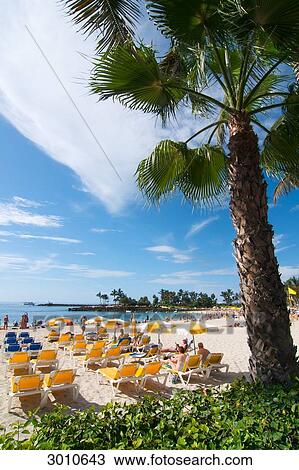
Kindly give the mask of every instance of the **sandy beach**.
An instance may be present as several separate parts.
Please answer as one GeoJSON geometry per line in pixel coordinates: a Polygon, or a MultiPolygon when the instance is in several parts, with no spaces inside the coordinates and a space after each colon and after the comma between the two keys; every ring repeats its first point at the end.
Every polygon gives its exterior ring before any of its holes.
{"type": "MultiPolygon", "coordinates": [[[[227,327],[224,319],[207,321],[207,326],[213,325],[218,327],[220,331],[204,333],[195,337],[195,344],[201,341],[210,352],[224,352],[223,362],[229,364],[229,373],[220,372],[214,372],[209,379],[200,376],[192,377],[190,382],[189,389],[195,389],[201,386],[214,386],[229,383],[236,378],[248,375],[248,367],[249,349],[247,345],[247,335],[245,327],[227,327]]],[[[69,405],[74,409],[82,409],[92,406],[99,408],[112,400],[112,392],[110,386],[103,381],[99,384],[95,371],[91,370],[84,372],[82,368],[78,368],[76,380],[80,387],[79,395],[77,403],[72,402],[69,392],[60,392],[55,395],[55,402],[69,405]]],[[[7,412],[7,385],[10,378],[5,378],[5,363],[1,360],[0,369],[0,424],[5,427],[16,421],[24,421],[28,416],[28,411],[39,405],[39,397],[33,397],[24,398],[20,401],[17,397],[13,402],[13,407],[10,413],[7,412]]],[[[175,389],[183,387],[179,385],[173,385],[169,379],[165,388],[156,384],[152,381],[148,381],[146,392],[140,393],[158,394],[170,397],[175,389]]],[[[133,384],[123,384],[117,394],[115,399],[120,402],[133,402],[139,398],[133,384]]],[[[161,334],[162,347],[170,347],[185,338],[192,339],[191,335],[182,328],[175,334],[161,334]]],[[[68,368],[73,366],[69,356],[59,351],[60,368],[68,368]]],[[[299,320],[292,322],[291,331],[295,343],[299,349],[299,320]]],[[[39,329],[35,331],[29,330],[36,340],[43,340],[47,334],[47,329],[39,329]]],[[[50,395],[52,401],[48,400],[48,405],[42,412],[47,412],[53,408],[54,398],[50,395]]],[[[5,333],[2,329],[0,333],[0,342],[2,343],[5,333]]],[[[157,334],[151,334],[152,342],[157,342],[157,334]]],[[[75,332],[79,332],[79,327],[75,327],[75,332]]],[[[51,349],[55,346],[48,343],[51,349]]]]}

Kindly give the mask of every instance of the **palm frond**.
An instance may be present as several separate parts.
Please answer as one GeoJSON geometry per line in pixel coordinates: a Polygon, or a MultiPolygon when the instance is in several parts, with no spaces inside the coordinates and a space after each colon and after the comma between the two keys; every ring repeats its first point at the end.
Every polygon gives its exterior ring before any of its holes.
{"type": "Polygon", "coordinates": [[[284,102],[282,108],[283,113],[272,126],[270,132],[265,138],[263,150],[261,154],[261,161],[263,166],[269,174],[276,175],[279,177],[280,173],[292,174],[297,175],[299,171],[299,148],[298,144],[299,122],[299,95],[295,93],[289,95],[287,99],[284,102]]]}
{"type": "Polygon", "coordinates": [[[274,204],[276,204],[278,199],[283,196],[288,194],[294,189],[295,189],[299,188],[299,178],[297,179],[291,176],[291,178],[289,175],[285,175],[280,181],[277,185],[274,190],[273,198],[274,204]]]}
{"type": "Polygon", "coordinates": [[[297,0],[223,0],[221,10],[227,24],[227,27],[238,40],[247,41],[254,33],[256,36],[256,42],[265,45],[271,43],[279,48],[282,47],[286,50],[297,50],[299,41],[299,4],[297,0]]]}
{"type": "Polygon", "coordinates": [[[80,25],[80,29],[87,35],[96,34],[98,38],[97,48],[99,52],[116,45],[122,44],[131,39],[134,35],[134,31],[141,16],[140,3],[138,0],[60,0],[64,5],[67,14],[71,16],[73,21],[76,25],[80,25]]]}
{"type": "Polygon", "coordinates": [[[116,99],[125,106],[131,109],[140,110],[147,113],[152,113],[160,116],[163,122],[170,117],[175,115],[179,102],[184,99],[186,93],[179,88],[183,83],[178,79],[171,75],[166,75],[165,70],[165,63],[162,69],[156,59],[155,54],[152,48],[141,45],[138,49],[127,46],[117,46],[106,53],[95,59],[94,66],[90,81],[91,91],[99,96],[100,101],[110,98],[116,99]]]}
{"type": "Polygon", "coordinates": [[[172,37],[189,44],[204,44],[206,40],[208,31],[213,31],[221,35],[222,29],[222,17],[219,11],[220,0],[165,0],[159,0],[155,1],[147,0],[146,3],[150,17],[165,37],[172,37]]]}
{"type": "Polygon", "coordinates": [[[185,198],[193,203],[206,205],[211,203],[224,195],[227,187],[227,182],[226,159],[223,151],[221,147],[206,145],[196,149],[191,149],[184,143],[167,140],[159,143],[150,156],[139,164],[137,171],[137,179],[139,187],[148,200],[152,202],[158,202],[164,197],[176,191],[181,191],[185,198]]]}

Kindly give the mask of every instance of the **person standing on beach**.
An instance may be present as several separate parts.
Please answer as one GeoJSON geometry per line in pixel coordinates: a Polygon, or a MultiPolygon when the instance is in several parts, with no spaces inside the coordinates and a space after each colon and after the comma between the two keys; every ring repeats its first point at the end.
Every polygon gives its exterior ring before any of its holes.
{"type": "Polygon", "coordinates": [[[82,334],[84,334],[86,328],[86,324],[87,318],[85,315],[83,315],[80,320],[81,330],[82,330],[82,334]]]}
{"type": "Polygon", "coordinates": [[[8,329],[9,319],[8,315],[6,314],[3,319],[3,324],[4,330],[7,330],[8,329]]]}

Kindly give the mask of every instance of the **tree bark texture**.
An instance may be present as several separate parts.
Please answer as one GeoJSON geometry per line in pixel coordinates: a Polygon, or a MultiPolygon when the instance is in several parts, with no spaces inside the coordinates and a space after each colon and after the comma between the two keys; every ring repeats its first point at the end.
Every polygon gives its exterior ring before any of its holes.
{"type": "Polygon", "coordinates": [[[298,373],[298,364],[296,358],[296,348],[293,343],[290,331],[290,323],[285,291],[280,277],[278,265],[274,251],[272,226],[268,224],[267,185],[260,167],[260,156],[257,137],[253,130],[248,117],[245,113],[239,113],[232,117],[230,122],[229,161],[229,175],[231,202],[230,207],[233,223],[237,233],[234,243],[235,253],[239,273],[242,303],[248,331],[248,342],[251,352],[251,356],[249,362],[250,372],[253,379],[258,379],[265,383],[273,383],[288,382],[293,374],[298,373]]]}

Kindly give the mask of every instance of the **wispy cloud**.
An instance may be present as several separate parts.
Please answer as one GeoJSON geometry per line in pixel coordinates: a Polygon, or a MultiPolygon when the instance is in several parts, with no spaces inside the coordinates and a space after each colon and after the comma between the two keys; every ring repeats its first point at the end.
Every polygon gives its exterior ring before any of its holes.
{"type": "Polygon", "coordinates": [[[219,219],[219,217],[215,216],[216,217],[211,217],[204,220],[191,226],[191,227],[187,234],[186,233],[186,238],[193,236],[201,231],[213,222],[219,219]]]}
{"type": "Polygon", "coordinates": [[[192,256],[190,256],[190,252],[194,251],[193,249],[184,251],[183,250],[179,250],[176,248],[172,246],[168,245],[154,245],[156,246],[152,246],[145,248],[145,250],[154,253],[159,254],[156,259],[163,261],[171,261],[177,264],[181,264],[189,262],[192,260],[192,256]]]}
{"type": "Polygon", "coordinates": [[[93,252],[76,252],[78,253],[74,253],[74,255],[85,256],[93,256],[96,254],[93,252]]]}
{"type": "Polygon", "coordinates": [[[62,226],[62,220],[60,216],[52,215],[43,215],[34,213],[28,210],[30,208],[34,208],[39,207],[39,203],[22,198],[18,197],[14,197],[10,202],[0,202],[0,225],[29,225],[43,227],[58,227],[62,226]]]}
{"type": "Polygon", "coordinates": [[[173,285],[186,284],[202,284],[202,280],[200,278],[204,277],[225,276],[236,276],[236,268],[223,268],[205,271],[189,271],[187,270],[170,273],[161,274],[160,276],[150,281],[152,283],[173,285]]]}
{"type": "Polygon", "coordinates": [[[113,232],[118,233],[122,233],[123,231],[118,229],[104,228],[92,228],[91,231],[95,233],[100,233],[100,234],[113,232]]]}
{"type": "Polygon", "coordinates": [[[289,278],[289,277],[298,276],[299,274],[299,266],[280,266],[279,269],[280,273],[281,272],[283,280],[285,280],[289,278]]]}
{"type": "Polygon", "coordinates": [[[23,277],[24,271],[26,274],[33,273],[46,273],[50,271],[62,271],[67,275],[85,278],[91,278],[95,279],[106,278],[123,278],[130,277],[135,273],[129,271],[121,270],[101,269],[75,263],[69,264],[57,263],[55,254],[46,258],[34,259],[12,254],[0,254],[0,271],[8,272],[10,270],[17,272],[21,272],[23,277]]]}
{"type": "Polygon", "coordinates": [[[46,240],[64,243],[71,244],[75,244],[82,243],[82,241],[77,239],[72,238],[62,237],[38,235],[26,234],[9,232],[7,231],[0,231],[0,235],[2,236],[13,237],[23,239],[37,239],[46,240]]]}
{"type": "Polygon", "coordinates": [[[293,245],[290,245],[282,247],[276,249],[276,253],[282,252],[295,247],[297,246],[295,244],[291,244],[293,245]]]}
{"type": "Polygon", "coordinates": [[[290,209],[291,213],[293,211],[298,211],[299,209],[299,204],[297,205],[296,205],[290,209]]]}

